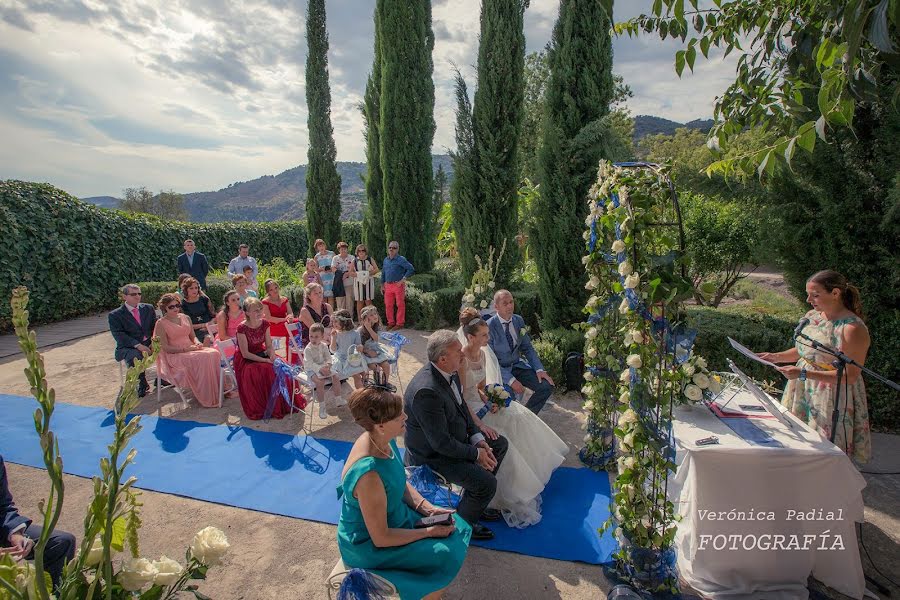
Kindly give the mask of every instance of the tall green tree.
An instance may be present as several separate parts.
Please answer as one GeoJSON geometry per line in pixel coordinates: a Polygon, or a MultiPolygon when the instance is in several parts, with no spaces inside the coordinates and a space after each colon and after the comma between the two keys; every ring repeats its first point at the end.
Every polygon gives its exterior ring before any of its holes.
{"type": "Polygon", "coordinates": [[[324,0],[309,0],[307,15],[307,31],[308,53],[306,65],[306,94],[308,110],[308,125],[309,135],[308,164],[306,174],[307,196],[306,208],[309,240],[311,245],[318,238],[323,238],[331,247],[339,241],[341,205],[340,200],[341,180],[336,167],[336,149],[330,115],[331,101],[327,62],[328,40],[324,0]]]}
{"type": "Polygon", "coordinates": [[[515,238],[517,231],[517,191],[519,179],[517,154],[523,116],[523,79],[525,39],[523,29],[523,18],[528,0],[487,0],[482,2],[476,89],[472,111],[474,191],[460,196],[460,201],[453,204],[460,261],[464,278],[469,279],[477,268],[476,255],[484,259],[489,247],[506,249],[499,267],[498,280],[507,281],[517,258],[515,238]],[[459,220],[455,216],[470,212],[459,220]]]}
{"type": "Polygon", "coordinates": [[[439,232],[440,228],[439,223],[443,207],[446,200],[447,186],[447,176],[442,164],[439,164],[438,169],[434,176],[433,193],[432,232],[439,232]]]}
{"type": "Polygon", "coordinates": [[[549,56],[551,74],[547,86],[543,144],[539,156],[540,194],[535,203],[535,226],[530,236],[541,282],[540,289],[542,316],[547,327],[564,326],[581,319],[585,298],[585,273],[580,260],[586,250],[581,236],[587,212],[586,193],[595,177],[599,159],[608,157],[609,129],[604,120],[614,99],[615,88],[612,72],[613,55],[610,34],[613,1],[581,0],[562,0],[554,29],[549,56]]]}
{"type": "Polygon", "coordinates": [[[367,81],[363,103],[361,107],[365,125],[367,172],[365,178],[365,187],[367,202],[363,217],[363,239],[370,256],[380,263],[384,258],[388,241],[385,236],[384,206],[383,197],[384,192],[381,162],[379,129],[380,124],[381,64],[381,28],[379,15],[383,9],[383,0],[377,0],[374,15],[375,33],[373,66],[367,81]]]}
{"type": "Polygon", "coordinates": [[[379,137],[384,195],[384,217],[386,238],[398,240],[404,254],[419,271],[428,271],[433,263],[433,237],[430,232],[433,178],[431,149],[435,128],[434,114],[433,51],[434,43],[431,0],[384,0],[380,13],[381,81],[379,137]]]}

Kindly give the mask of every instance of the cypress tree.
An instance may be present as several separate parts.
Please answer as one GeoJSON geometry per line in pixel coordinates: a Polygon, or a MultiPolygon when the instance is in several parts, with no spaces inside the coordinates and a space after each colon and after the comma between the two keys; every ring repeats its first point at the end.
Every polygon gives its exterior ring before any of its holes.
{"type": "Polygon", "coordinates": [[[367,203],[363,218],[363,239],[368,249],[368,253],[380,264],[385,255],[387,242],[385,234],[382,169],[381,164],[379,127],[380,123],[381,63],[380,32],[381,27],[379,15],[382,10],[383,0],[377,0],[374,16],[375,28],[374,54],[372,71],[368,77],[362,109],[365,126],[367,169],[365,184],[367,203]]]}
{"type": "Polygon", "coordinates": [[[433,237],[428,236],[432,205],[433,178],[431,148],[435,129],[433,69],[432,53],[434,41],[430,0],[383,0],[383,9],[379,16],[381,27],[381,94],[379,135],[384,195],[384,217],[386,238],[399,241],[403,253],[420,273],[431,269],[433,237]]]}
{"type": "Polygon", "coordinates": [[[450,153],[453,165],[454,178],[451,184],[451,199],[452,225],[455,233],[456,245],[464,277],[467,283],[475,269],[474,255],[479,252],[478,248],[469,238],[470,232],[480,231],[478,221],[482,218],[477,208],[478,182],[477,178],[475,145],[472,118],[472,109],[465,81],[457,68],[455,79],[455,93],[457,102],[455,131],[456,143],[456,150],[450,153]],[[463,256],[467,256],[469,263],[463,262],[463,256]],[[466,246],[465,252],[462,245],[466,246]]]}
{"type": "Polygon", "coordinates": [[[531,238],[541,283],[539,289],[544,327],[566,326],[583,318],[582,309],[587,295],[584,285],[587,279],[580,259],[586,253],[582,234],[587,213],[586,193],[596,176],[598,161],[608,155],[608,132],[602,119],[607,114],[614,95],[611,38],[612,0],[562,0],[549,51],[551,75],[548,84],[542,147],[539,156],[540,197],[536,200],[534,229],[531,238]]]}
{"type": "Polygon", "coordinates": [[[307,214],[308,234],[311,246],[316,238],[322,238],[332,247],[340,238],[341,190],[341,180],[336,167],[336,151],[330,114],[331,102],[327,63],[328,41],[324,0],[309,0],[307,15],[307,31],[308,53],[305,72],[309,138],[308,163],[306,175],[307,195],[306,210],[307,214]]]}
{"type": "Polygon", "coordinates": [[[499,281],[506,282],[517,259],[515,239],[517,227],[518,175],[517,152],[523,117],[525,36],[523,30],[523,17],[528,0],[483,0],[481,9],[480,36],[477,70],[478,76],[472,114],[478,188],[476,205],[465,210],[475,209],[479,215],[470,219],[475,228],[458,237],[463,271],[467,279],[475,270],[474,255],[478,254],[484,259],[490,245],[499,250],[506,242],[506,250],[500,268],[499,281]]]}

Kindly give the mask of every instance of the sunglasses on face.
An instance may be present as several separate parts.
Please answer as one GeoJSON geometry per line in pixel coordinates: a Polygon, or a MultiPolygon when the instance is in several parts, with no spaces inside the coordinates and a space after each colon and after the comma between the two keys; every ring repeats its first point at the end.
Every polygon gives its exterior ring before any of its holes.
{"type": "Polygon", "coordinates": [[[389,249],[392,250],[397,250],[400,249],[396,246],[390,246],[389,249]]]}
{"type": "Polygon", "coordinates": [[[177,309],[181,309],[181,304],[176,304],[171,304],[166,307],[167,310],[177,309]]]}
{"type": "Polygon", "coordinates": [[[134,292],[126,294],[126,296],[142,296],[142,293],[140,292],[134,292]]]}

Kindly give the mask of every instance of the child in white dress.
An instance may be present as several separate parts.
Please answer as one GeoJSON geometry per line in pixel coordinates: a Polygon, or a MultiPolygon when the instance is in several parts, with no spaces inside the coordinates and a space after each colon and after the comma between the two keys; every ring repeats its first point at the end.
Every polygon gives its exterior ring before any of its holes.
{"type": "Polygon", "coordinates": [[[353,377],[355,389],[363,388],[363,379],[362,375],[368,369],[364,354],[364,348],[359,333],[354,327],[349,311],[343,309],[335,312],[332,321],[335,326],[331,344],[331,349],[334,354],[333,359],[333,368],[343,379],[353,377]]]}
{"type": "MultiPolygon", "coordinates": [[[[304,369],[308,377],[313,384],[315,396],[319,404],[319,416],[324,419],[328,416],[325,404],[325,389],[328,383],[332,384],[333,393],[340,394],[340,375],[333,370],[331,354],[328,347],[323,340],[325,330],[321,323],[315,323],[310,327],[309,336],[309,342],[304,349],[304,369]]],[[[335,398],[338,405],[342,405],[342,397],[338,394],[335,398]]]]}

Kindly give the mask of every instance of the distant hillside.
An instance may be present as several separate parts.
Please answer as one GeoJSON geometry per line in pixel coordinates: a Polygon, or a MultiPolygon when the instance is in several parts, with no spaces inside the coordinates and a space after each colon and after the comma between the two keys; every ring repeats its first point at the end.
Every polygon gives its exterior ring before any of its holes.
{"type": "MultiPolygon", "coordinates": [[[[305,220],[306,183],[306,165],[300,165],[276,175],[266,175],[250,181],[233,183],[219,191],[184,193],[185,205],[192,222],[305,220]]],[[[355,162],[337,162],[337,168],[342,181],[341,201],[342,207],[341,220],[360,220],[365,202],[365,190],[362,178],[366,171],[366,164],[355,162]]],[[[441,164],[448,176],[448,188],[453,174],[450,156],[437,154],[433,159],[433,168],[435,172],[441,164]]],[[[119,199],[110,196],[86,197],[84,200],[108,208],[116,208],[119,199]]]]}
{"type": "Polygon", "coordinates": [[[701,120],[697,119],[686,123],[680,123],[659,117],[647,115],[640,115],[634,118],[634,134],[633,139],[636,142],[648,135],[663,134],[670,135],[674,134],[676,129],[681,128],[698,129],[704,133],[708,132],[714,123],[712,119],[701,120]]]}

